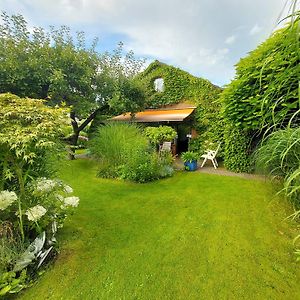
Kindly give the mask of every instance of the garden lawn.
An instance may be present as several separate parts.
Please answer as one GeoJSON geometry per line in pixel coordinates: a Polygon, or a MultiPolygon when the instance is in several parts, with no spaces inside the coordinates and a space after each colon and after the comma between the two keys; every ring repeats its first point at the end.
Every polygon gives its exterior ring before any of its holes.
{"type": "Polygon", "coordinates": [[[148,184],[136,184],[120,181],[95,178],[96,170],[93,162],[88,160],[75,160],[62,167],[61,176],[65,181],[74,187],[75,194],[80,196],[81,203],[74,215],[70,217],[58,238],[62,241],[60,253],[54,264],[38,281],[35,285],[22,293],[17,299],[131,299],[300,299],[300,266],[295,261],[292,240],[296,234],[295,225],[283,219],[289,212],[289,206],[282,200],[273,197],[271,185],[263,181],[196,173],[180,172],[171,178],[148,184]]]}

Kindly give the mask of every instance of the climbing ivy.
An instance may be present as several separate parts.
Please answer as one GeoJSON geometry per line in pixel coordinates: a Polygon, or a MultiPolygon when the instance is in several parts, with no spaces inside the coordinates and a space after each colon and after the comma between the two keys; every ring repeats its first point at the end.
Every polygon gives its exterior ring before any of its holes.
{"type": "Polygon", "coordinates": [[[166,105],[179,103],[184,101],[195,104],[197,108],[195,112],[193,125],[199,134],[199,137],[192,141],[193,146],[193,150],[201,152],[204,141],[210,140],[212,142],[223,141],[223,132],[218,128],[222,128],[222,118],[220,114],[221,105],[219,100],[219,96],[222,90],[220,87],[214,85],[209,81],[205,79],[196,77],[180,69],[160,62],[156,60],[143,72],[137,77],[144,85],[146,89],[147,104],[148,108],[157,108],[166,105]],[[164,81],[164,88],[162,92],[156,91],[154,87],[154,81],[161,77],[164,81]]]}
{"type": "Polygon", "coordinates": [[[236,65],[236,78],[226,87],[221,96],[221,100],[224,107],[224,115],[227,126],[230,130],[225,135],[225,164],[227,168],[234,171],[245,172],[249,171],[249,167],[250,161],[249,156],[260,142],[265,137],[273,131],[290,126],[295,127],[299,126],[300,122],[299,73],[300,75],[299,36],[299,21],[289,23],[286,27],[274,32],[268,39],[251,52],[236,65]]]}

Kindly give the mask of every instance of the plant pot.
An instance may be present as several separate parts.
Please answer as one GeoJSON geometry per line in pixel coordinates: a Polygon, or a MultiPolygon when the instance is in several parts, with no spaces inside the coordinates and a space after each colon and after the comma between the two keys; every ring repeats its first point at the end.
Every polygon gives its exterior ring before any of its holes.
{"type": "Polygon", "coordinates": [[[193,161],[188,161],[184,162],[185,170],[189,171],[193,171],[197,170],[197,160],[191,160],[193,161]]]}

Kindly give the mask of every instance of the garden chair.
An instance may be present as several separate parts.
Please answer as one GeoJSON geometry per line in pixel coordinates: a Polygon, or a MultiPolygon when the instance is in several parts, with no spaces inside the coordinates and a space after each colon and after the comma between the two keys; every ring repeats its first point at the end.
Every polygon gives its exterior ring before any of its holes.
{"type": "Polygon", "coordinates": [[[219,150],[220,146],[220,144],[219,144],[216,150],[212,151],[214,150],[208,150],[206,154],[202,155],[201,158],[205,158],[204,159],[201,165],[201,169],[204,166],[207,161],[207,160],[211,160],[212,163],[215,169],[217,169],[218,165],[218,163],[216,157],[217,154],[219,150]]]}
{"type": "Polygon", "coordinates": [[[163,151],[167,151],[171,152],[172,148],[171,150],[171,142],[163,142],[163,143],[160,148],[160,152],[163,151]]]}

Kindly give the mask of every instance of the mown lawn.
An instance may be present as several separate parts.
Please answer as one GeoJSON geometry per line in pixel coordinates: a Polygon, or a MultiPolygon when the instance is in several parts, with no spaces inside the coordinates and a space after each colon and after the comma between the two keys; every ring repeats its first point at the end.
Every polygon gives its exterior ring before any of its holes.
{"type": "Polygon", "coordinates": [[[271,186],[263,181],[196,173],[180,172],[172,178],[149,184],[142,185],[111,180],[105,180],[94,177],[96,172],[93,162],[86,160],[76,160],[63,167],[61,177],[74,187],[76,194],[80,196],[81,202],[77,211],[67,222],[60,235],[62,241],[60,254],[53,266],[40,278],[36,284],[20,295],[18,299],[163,299],[300,299],[300,266],[295,261],[293,250],[292,239],[296,234],[291,224],[283,218],[290,212],[287,204],[274,198],[271,186]]]}

